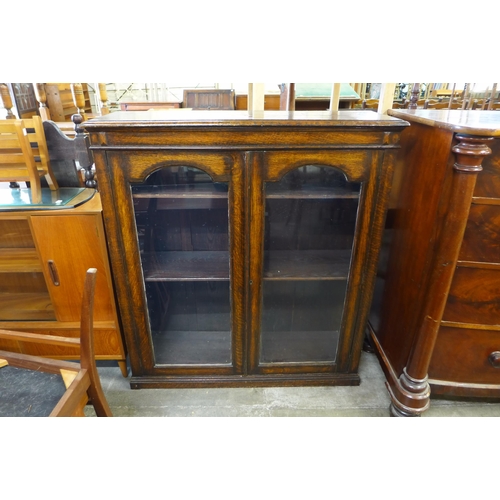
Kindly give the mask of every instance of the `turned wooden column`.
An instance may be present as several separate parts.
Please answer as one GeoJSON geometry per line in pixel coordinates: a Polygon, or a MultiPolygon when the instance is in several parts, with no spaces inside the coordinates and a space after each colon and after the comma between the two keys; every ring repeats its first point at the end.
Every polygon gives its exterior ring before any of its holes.
{"type": "Polygon", "coordinates": [[[94,171],[93,167],[94,165],[93,156],[90,150],[90,142],[88,136],[80,125],[83,121],[82,115],[76,114],[72,116],[72,120],[75,125],[75,158],[80,168],[84,171],[85,187],[97,189],[97,182],[94,177],[94,171]]]}
{"type": "Polygon", "coordinates": [[[34,83],[34,90],[36,98],[39,104],[39,110],[40,116],[43,121],[51,120],[50,112],[47,106],[47,98],[45,90],[45,83],[34,83]]]}
{"type": "Polygon", "coordinates": [[[81,115],[84,121],[87,119],[85,113],[85,96],[84,98],[83,88],[81,83],[71,83],[71,90],[73,95],[73,99],[75,104],[77,108],[77,113],[81,115]]]}
{"type": "Polygon", "coordinates": [[[10,93],[8,86],[4,83],[0,83],[0,96],[2,100],[3,106],[6,110],[7,112],[6,119],[17,119],[15,115],[14,115],[12,111],[13,105],[10,93]]]}
{"type": "Polygon", "coordinates": [[[101,115],[109,114],[110,110],[109,111],[108,100],[106,84],[104,83],[100,83],[98,84],[99,90],[99,96],[101,103],[101,115]]]}
{"type": "Polygon", "coordinates": [[[494,138],[460,135],[455,136],[461,142],[452,148],[456,158],[453,168],[449,201],[442,225],[431,271],[429,291],[423,312],[421,323],[418,327],[405,368],[399,378],[398,386],[392,394],[391,415],[396,416],[418,416],[430,406],[430,389],[427,373],[449,292],[466,226],[477,175],[482,169],[481,164],[485,156],[491,154],[491,149],[486,145],[494,138]]]}
{"type": "Polygon", "coordinates": [[[408,109],[417,109],[417,102],[419,97],[420,91],[420,83],[414,83],[411,91],[411,95],[409,104],[408,109]]]}

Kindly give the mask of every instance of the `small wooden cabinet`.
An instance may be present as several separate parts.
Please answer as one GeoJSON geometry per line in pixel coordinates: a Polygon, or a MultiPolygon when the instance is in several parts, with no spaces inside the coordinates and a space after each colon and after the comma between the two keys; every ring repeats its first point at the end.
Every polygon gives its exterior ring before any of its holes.
{"type": "MultiPolygon", "coordinates": [[[[89,189],[73,189],[80,192],[70,203],[74,208],[47,208],[24,206],[22,210],[6,208],[0,212],[0,328],[61,336],[78,337],[81,312],[81,301],[86,270],[93,267],[98,269],[94,307],[94,323],[96,359],[117,360],[123,373],[127,376],[126,355],[117,314],[102,217],[102,212],[99,193],[89,189]]],[[[78,350],[54,346],[37,346],[31,343],[0,341],[0,347],[19,352],[67,359],[79,357],[78,350]]],[[[54,192],[51,196],[57,196],[60,192],[54,192]]]]}
{"type": "Polygon", "coordinates": [[[407,120],[412,124],[402,133],[400,154],[397,161],[384,247],[380,263],[370,322],[372,337],[386,375],[392,400],[392,413],[399,416],[419,415],[428,408],[431,395],[500,398],[500,113],[492,111],[426,110],[389,110],[391,115],[407,120]]]}
{"type": "Polygon", "coordinates": [[[115,113],[86,122],[100,185],[109,248],[132,371],[131,387],[162,387],[360,384],[357,372],[392,173],[393,157],[398,147],[399,133],[408,123],[370,112],[310,113],[266,112],[258,117],[239,111],[208,111],[172,112],[115,113]]]}

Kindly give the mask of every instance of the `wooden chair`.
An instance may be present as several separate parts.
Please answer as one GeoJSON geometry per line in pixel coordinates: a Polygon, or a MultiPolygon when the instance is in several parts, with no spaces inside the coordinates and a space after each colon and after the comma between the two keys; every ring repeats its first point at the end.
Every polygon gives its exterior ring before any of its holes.
{"type": "Polygon", "coordinates": [[[420,100],[420,105],[425,109],[432,108],[441,109],[443,108],[439,107],[443,102],[442,100],[436,99],[425,99],[422,106],[421,102],[420,100]]]}
{"type": "MultiPolygon", "coordinates": [[[[93,312],[94,293],[97,269],[91,268],[86,273],[81,312],[80,339],[4,330],[0,330],[0,338],[16,342],[20,341],[40,344],[80,346],[80,363],[45,358],[27,354],[21,354],[0,350],[0,366],[8,366],[24,370],[32,370],[61,375],[67,389],[49,415],[39,415],[43,416],[84,416],[83,409],[89,400],[94,408],[97,416],[113,416],[103,392],[94,359],[93,312]]],[[[0,368],[0,378],[2,375],[1,371],[8,368],[0,368]]],[[[16,373],[10,377],[15,380],[16,373]]],[[[35,408],[31,414],[37,414],[35,408]]],[[[25,407],[29,408],[29,401],[25,407]]]]}
{"type": "Polygon", "coordinates": [[[475,110],[495,110],[500,109],[500,102],[490,102],[490,99],[482,99],[478,100],[474,100],[471,104],[470,109],[475,110]]]}
{"type": "Polygon", "coordinates": [[[463,105],[463,102],[459,101],[453,101],[452,100],[451,105],[449,101],[437,101],[439,102],[431,101],[426,101],[424,104],[424,109],[462,109],[463,105]]]}
{"type": "Polygon", "coordinates": [[[32,118],[20,120],[0,120],[0,180],[12,182],[26,181],[30,183],[33,203],[41,203],[41,186],[40,177],[44,177],[51,190],[58,190],[58,183],[52,170],[42,121],[38,115],[32,118]]]}
{"type": "Polygon", "coordinates": [[[196,110],[200,109],[215,110],[235,110],[235,93],[234,89],[185,89],[183,95],[183,107],[196,110]]]}
{"type": "Polygon", "coordinates": [[[377,109],[379,105],[379,99],[366,99],[362,101],[362,109],[377,109]]]}
{"type": "Polygon", "coordinates": [[[30,183],[32,203],[41,203],[41,185],[39,171],[38,171],[28,137],[25,132],[25,127],[22,120],[0,120],[0,181],[16,182],[23,181],[30,183]]]}
{"type": "Polygon", "coordinates": [[[424,109],[448,109],[450,104],[448,103],[450,102],[441,101],[441,102],[433,100],[427,100],[424,104],[424,109]]]}
{"type": "Polygon", "coordinates": [[[51,165],[43,122],[40,116],[36,115],[31,118],[23,119],[27,134],[39,174],[43,175],[48,185],[51,190],[57,190],[59,186],[51,165]]]}
{"type": "Polygon", "coordinates": [[[35,92],[37,99],[40,104],[40,114],[44,120],[49,119],[57,123],[62,122],[71,122],[72,115],[79,113],[86,119],[86,115],[92,113],[88,88],[86,83],[77,84],[65,83],[45,83],[35,85],[35,92]],[[44,111],[42,115],[42,107],[44,111]]]}
{"type": "Polygon", "coordinates": [[[409,101],[407,100],[403,100],[405,101],[400,101],[398,102],[394,101],[392,105],[392,109],[407,109],[409,104],[409,101]]]}

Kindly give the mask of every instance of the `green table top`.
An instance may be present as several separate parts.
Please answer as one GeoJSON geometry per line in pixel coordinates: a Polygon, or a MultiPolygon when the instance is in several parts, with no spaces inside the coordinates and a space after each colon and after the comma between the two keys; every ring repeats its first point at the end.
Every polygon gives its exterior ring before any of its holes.
{"type": "MultiPolygon", "coordinates": [[[[295,83],[295,94],[296,98],[330,98],[331,96],[333,83],[295,83]]],[[[348,83],[341,83],[340,94],[340,99],[360,99],[360,97],[348,83]]]]}

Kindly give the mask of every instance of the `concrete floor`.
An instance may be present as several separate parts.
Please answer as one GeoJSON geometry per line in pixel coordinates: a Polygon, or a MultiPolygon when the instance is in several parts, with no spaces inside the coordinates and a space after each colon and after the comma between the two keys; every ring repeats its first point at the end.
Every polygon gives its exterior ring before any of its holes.
{"type": "MultiPolygon", "coordinates": [[[[247,388],[183,389],[152,389],[130,390],[129,379],[122,377],[118,366],[99,366],[102,386],[114,415],[118,417],[260,417],[388,417],[390,400],[385,384],[385,378],[375,355],[362,352],[359,372],[362,380],[360,386],[352,387],[247,388]]],[[[500,402],[494,403],[463,401],[462,402],[433,399],[429,410],[422,417],[500,417],[500,402]]],[[[87,407],[85,411],[88,416],[95,415],[93,408],[87,407]]],[[[0,189],[9,189],[9,183],[0,183],[0,189]]]]}
{"type": "MultiPolygon", "coordinates": [[[[372,417],[389,417],[389,409],[390,400],[385,384],[385,378],[375,355],[363,352],[360,365],[361,385],[353,387],[248,388],[152,389],[130,390],[129,379],[122,376],[118,367],[100,366],[99,371],[103,388],[114,416],[119,417],[372,417]]],[[[461,401],[453,401],[433,399],[429,410],[422,417],[500,417],[500,402],[496,403],[461,401]]],[[[85,414],[93,416],[93,408],[88,407],[85,414]]]]}

